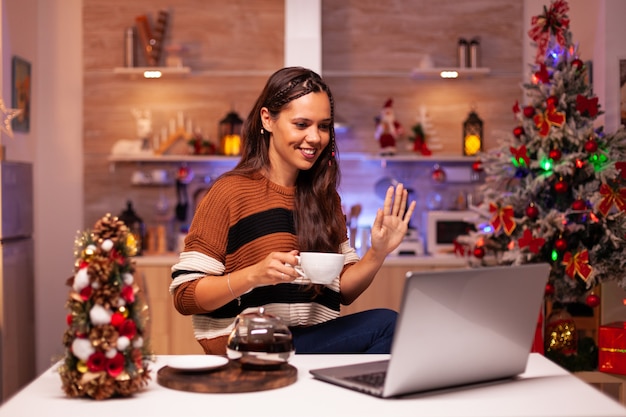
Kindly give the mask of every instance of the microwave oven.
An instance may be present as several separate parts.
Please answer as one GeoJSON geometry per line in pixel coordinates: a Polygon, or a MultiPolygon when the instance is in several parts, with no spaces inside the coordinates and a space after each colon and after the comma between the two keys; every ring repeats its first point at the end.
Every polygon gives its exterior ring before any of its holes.
{"type": "Polygon", "coordinates": [[[478,218],[476,212],[465,210],[457,211],[429,211],[425,213],[424,225],[426,230],[426,252],[430,255],[435,255],[454,254],[454,243],[457,237],[476,230],[475,224],[472,222],[478,218]]]}

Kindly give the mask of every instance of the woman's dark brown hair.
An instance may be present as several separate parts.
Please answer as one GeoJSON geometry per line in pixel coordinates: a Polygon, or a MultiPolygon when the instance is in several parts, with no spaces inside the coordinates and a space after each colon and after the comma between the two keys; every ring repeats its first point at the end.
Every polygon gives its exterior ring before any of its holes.
{"type": "Polygon", "coordinates": [[[322,92],[327,94],[330,103],[331,117],[329,134],[330,140],[313,166],[308,170],[300,171],[296,181],[296,191],[294,217],[295,225],[301,251],[338,252],[341,243],[345,238],[345,225],[337,215],[340,210],[340,202],[336,190],[339,183],[340,173],[337,162],[334,126],[334,99],[328,86],[316,72],[301,67],[288,67],[277,71],[270,77],[244,123],[242,130],[242,156],[239,163],[230,174],[236,174],[250,176],[270,167],[269,150],[270,134],[262,129],[261,112],[262,107],[267,108],[272,118],[276,120],[281,112],[291,101],[313,92],[322,92]]]}

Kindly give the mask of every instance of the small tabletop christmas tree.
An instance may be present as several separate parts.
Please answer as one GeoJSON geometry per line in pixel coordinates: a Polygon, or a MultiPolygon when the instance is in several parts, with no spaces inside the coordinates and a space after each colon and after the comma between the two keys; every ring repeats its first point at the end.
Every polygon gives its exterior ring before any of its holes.
{"type": "Polygon", "coordinates": [[[68,328],[63,337],[66,354],[59,371],[65,393],[71,397],[89,397],[100,400],[116,396],[128,396],[142,389],[150,378],[147,364],[151,358],[144,339],[147,307],[139,296],[139,288],[134,279],[134,263],[129,259],[137,253],[137,244],[126,225],[116,217],[108,214],[96,222],[93,231],[80,234],[75,243],[75,275],[68,279],[68,284],[71,288],[67,304],[70,311],[67,317],[68,328]]]}
{"type": "Polygon", "coordinates": [[[594,121],[601,113],[598,98],[593,95],[589,80],[589,68],[578,56],[577,48],[572,41],[567,14],[569,7],[564,0],[555,0],[538,16],[533,17],[529,35],[537,46],[536,62],[532,70],[532,81],[523,86],[527,94],[527,105],[513,105],[513,113],[518,123],[509,136],[502,138],[500,146],[480,156],[485,174],[485,183],[482,189],[484,200],[482,206],[474,209],[484,217],[477,225],[477,232],[458,238],[470,254],[470,264],[485,265],[489,259],[499,264],[550,263],[552,267],[546,290],[546,296],[561,303],[583,302],[594,308],[600,300],[588,291],[601,282],[615,279],[621,287],[626,287],[626,134],[623,125],[614,133],[606,133],[602,127],[594,127],[594,121]]]}

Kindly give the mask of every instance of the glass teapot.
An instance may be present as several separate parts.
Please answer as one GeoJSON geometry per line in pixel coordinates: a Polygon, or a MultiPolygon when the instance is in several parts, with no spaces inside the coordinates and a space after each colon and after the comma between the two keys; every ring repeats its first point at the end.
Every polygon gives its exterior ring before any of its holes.
{"type": "Polygon", "coordinates": [[[238,362],[244,367],[251,368],[275,368],[289,361],[294,353],[292,335],[287,325],[278,317],[265,312],[265,308],[261,307],[254,312],[244,313],[237,316],[234,327],[229,336],[227,346],[227,355],[230,360],[238,362]]]}

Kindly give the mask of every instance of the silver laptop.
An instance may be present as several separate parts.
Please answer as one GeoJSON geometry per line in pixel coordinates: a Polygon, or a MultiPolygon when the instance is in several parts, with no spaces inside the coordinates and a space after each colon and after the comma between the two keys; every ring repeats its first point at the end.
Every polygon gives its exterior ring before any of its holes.
{"type": "Polygon", "coordinates": [[[546,263],[522,265],[407,273],[401,307],[395,331],[389,360],[310,370],[315,378],[380,397],[390,397],[430,390],[446,388],[513,377],[525,371],[549,273],[550,266],[546,263]]]}

